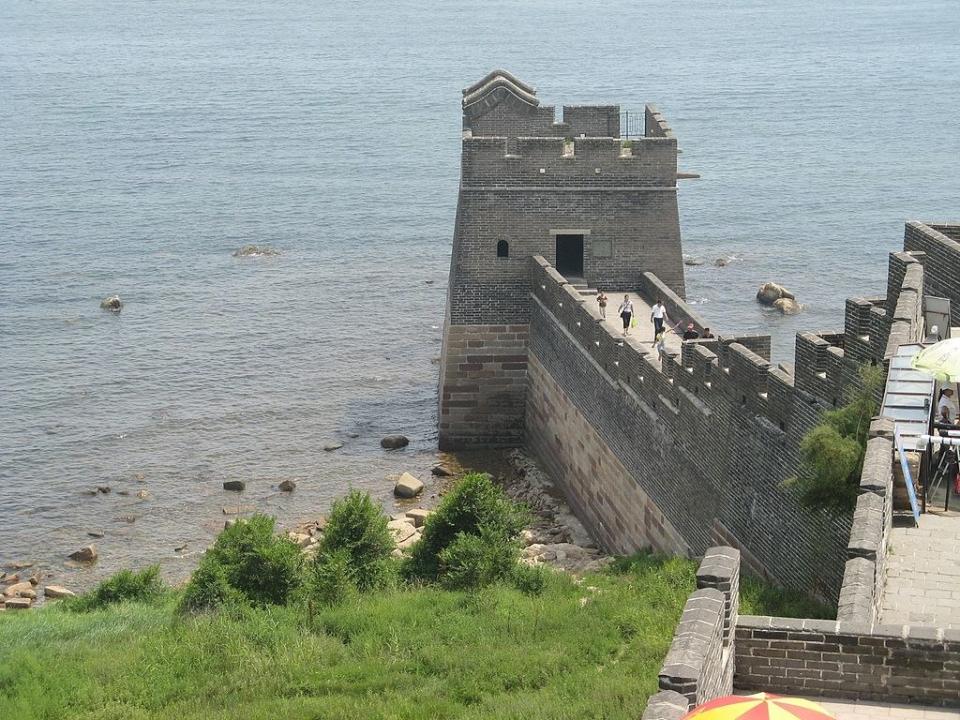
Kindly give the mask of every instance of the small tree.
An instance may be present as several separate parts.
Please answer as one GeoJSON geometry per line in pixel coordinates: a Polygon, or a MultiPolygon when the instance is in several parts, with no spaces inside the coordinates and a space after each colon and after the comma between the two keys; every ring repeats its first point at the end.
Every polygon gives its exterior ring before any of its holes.
{"type": "Polygon", "coordinates": [[[442,501],[434,514],[428,518],[420,541],[413,546],[411,554],[403,568],[404,575],[410,580],[440,581],[451,587],[475,587],[506,577],[513,569],[519,556],[518,536],[528,519],[528,512],[510,500],[500,488],[495,486],[487,474],[472,474],[466,476],[442,501]]]}
{"type": "Polygon", "coordinates": [[[802,502],[812,509],[848,512],[855,507],[871,419],[878,411],[879,403],[877,399],[884,384],[884,373],[880,367],[864,365],[859,370],[860,384],[849,390],[846,405],[823,413],[820,423],[807,432],[800,444],[801,467],[798,475],[789,482],[798,488],[802,502]]]}
{"type": "Polygon", "coordinates": [[[388,520],[378,505],[374,503],[369,494],[354,489],[345,497],[335,502],[331,511],[318,552],[316,560],[317,569],[323,569],[326,577],[330,577],[333,570],[337,576],[345,568],[357,589],[362,592],[383,587],[389,581],[390,559],[395,543],[387,526],[388,520]],[[331,565],[331,558],[335,555],[339,557],[331,565]]]}

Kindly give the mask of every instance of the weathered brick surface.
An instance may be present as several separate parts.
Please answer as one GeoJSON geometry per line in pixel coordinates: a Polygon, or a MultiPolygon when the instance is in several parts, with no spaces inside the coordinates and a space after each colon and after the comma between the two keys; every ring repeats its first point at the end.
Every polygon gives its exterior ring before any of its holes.
{"type": "Polygon", "coordinates": [[[908,222],[905,227],[904,250],[923,253],[923,261],[926,289],[929,295],[954,299],[951,305],[951,321],[953,326],[960,326],[960,224],[943,224],[908,222]]]}
{"type": "Polygon", "coordinates": [[[738,690],[761,690],[783,694],[803,694],[845,698],[960,707],[960,631],[902,626],[878,626],[873,628],[859,623],[741,616],[736,633],[736,667],[735,684],[738,690]]]}
{"type": "Polygon", "coordinates": [[[444,338],[441,362],[439,445],[444,450],[474,446],[517,446],[522,444],[524,433],[524,413],[527,384],[527,325],[448,325],[444,338]]]}

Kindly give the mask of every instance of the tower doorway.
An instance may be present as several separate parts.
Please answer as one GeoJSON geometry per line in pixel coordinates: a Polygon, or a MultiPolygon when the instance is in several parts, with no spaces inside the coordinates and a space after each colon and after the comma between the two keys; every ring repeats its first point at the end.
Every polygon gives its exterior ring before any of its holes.
{"type": "Polygon", "coordinates": [[[556,252],[555,269],[562,275],[566,277],[582,277],[584,266],[584,236],[580,234],[576,235],[570,234],[558,235],[556,237],[556,252]]]}

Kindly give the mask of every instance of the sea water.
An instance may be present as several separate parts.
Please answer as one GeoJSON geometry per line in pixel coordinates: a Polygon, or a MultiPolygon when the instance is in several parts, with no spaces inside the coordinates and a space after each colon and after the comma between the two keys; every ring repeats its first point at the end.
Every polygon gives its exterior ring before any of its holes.
{"type": "Polygon", "coordinates": [[[352,486],[388,501],[392,474],[407,470],[425,476],[435,457],[437,366],[459,172],[460,90],[498,66],[535,85],[544,104],[617,103],[638,114],[646,101],[658,104],[680,141],[680,169],[703,177],[681,181],[679,197],[685,252],[705,262],[687,269],[688,295],[717,331],[771,333],[777,359],[789,360],[796,331],[841,329],[845,296],[883,294],[887,253],[899,246],[905,219],[960,220],[960,47],[956,42],[960,10],[955,2],[742,1],[657,3],[525,0],[394,2],[131,0],[0,2],[0,562],[32,560],[79,587],[121,567],[160,562],[169,578],[183,577],[236,505],[254,505],[288,525],[320,512],[352,486]],[[767,279],[788,285],[806,308],[801,316],[783,317],[760,308],[752,296],[767,279]],[[65,554],[90,541],[89,532],[102,533],[99,564],[83,571],[63,568],[65,554]],[[282,252],[276,257],[235,258],[232,251],[247,243],[267,244],[282,252]],[[392,431],[410,436],[410,448],[387,454],[378,441],[392,431]],[[116,292],[126,304],[118,316],[99,310],[99,300],[116,292]],[[248,483],[243,497],[221,490],[227,478],[248,483]],[[300,483],[291,495],[275,490],[288,477],[300,483]],[[100,484],[111,493],[87,495],[100,484]]]}

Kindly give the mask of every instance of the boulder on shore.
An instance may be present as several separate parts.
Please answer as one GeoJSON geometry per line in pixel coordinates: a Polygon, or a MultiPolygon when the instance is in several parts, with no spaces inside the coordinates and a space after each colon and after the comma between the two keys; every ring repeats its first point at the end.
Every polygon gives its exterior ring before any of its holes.
{"type": "Polygon", "coordinates": [[[49,599],[53,599],[76,596],[74,592],[62,586],[54,585],[47,585],[44,590],[45,597],[49,599]]]}
{"type": "Polygon", "coordinates": [[[394,492],[395,496],[402,498],[411,498],[415,497],[423,491],[424,487],[422,482],[408,472],[404,472],[395,484],[394,492]]]}
{"type": "Polygon", "coordinates": [[[7,598],[16,597],[25,597],[24,593],[33,590],[33,585],[28,580],[10,585],[2,592],[7,598]]]}
{"type": "Polygon", "coordinates": [[[398,434],[396,435],[390,435],[383,438],[380,443],[382,448],[387,449],[397,449],[405,447],[409,444],[409,439],[403,435],[398,434]]]}
{"type": "Polygon", "coordinates": [[[784,299],[795,300],[795,295],[779,284],[771,282],[767,282],[760,286],[757,292],[756,299],[762,304],[772,306],[778,299],[784,299]]]}
{"type": "Polygon", "coordinates": [[[225,490],[241,492],[245,489],[245,485],[244,481],[236,480],[223,481],[223,489],[225,490]]]}
{"type": "Polygon", "coordinates": [[[419,508],[417,508],[406,512],[405,517],[417,528],[423,527],[427,519],[435,511],[419,508]]]}
{"type": "Polygon", "coordinates": [[[100,304],[100,308],[106,310],[117,313],[121,312],[123,305],[119,295],[112,295],[102,300],[100,304]]]}
{"type": "Polygon", "coordinates": [[[8,610],[14,610],[29,609],[33,603],[32,599],[26,598],[7,598],[5,602],[5,608],[8,610]]]}
{"type": "Polygon", "coordinates": [[[94,562],[98,557],[97,551],[94,545],[88,545],[70,554],[69,559],[81,562],[94,562]]]}
{"type": "Polygon", "coordinates": [[[786,315],[794,315],[800,313],[802,308],[800,304],[793,299],[787,298],[780,298],[773,303],[773,307],[783,314],[786,315]]]}
{"type": "Polygon", "coordinates": [[[432,468],[431,472],[434,476],[439,477],[449,477],[455,474],[454,470],[445,464],[439,463],[432,468]]]}

